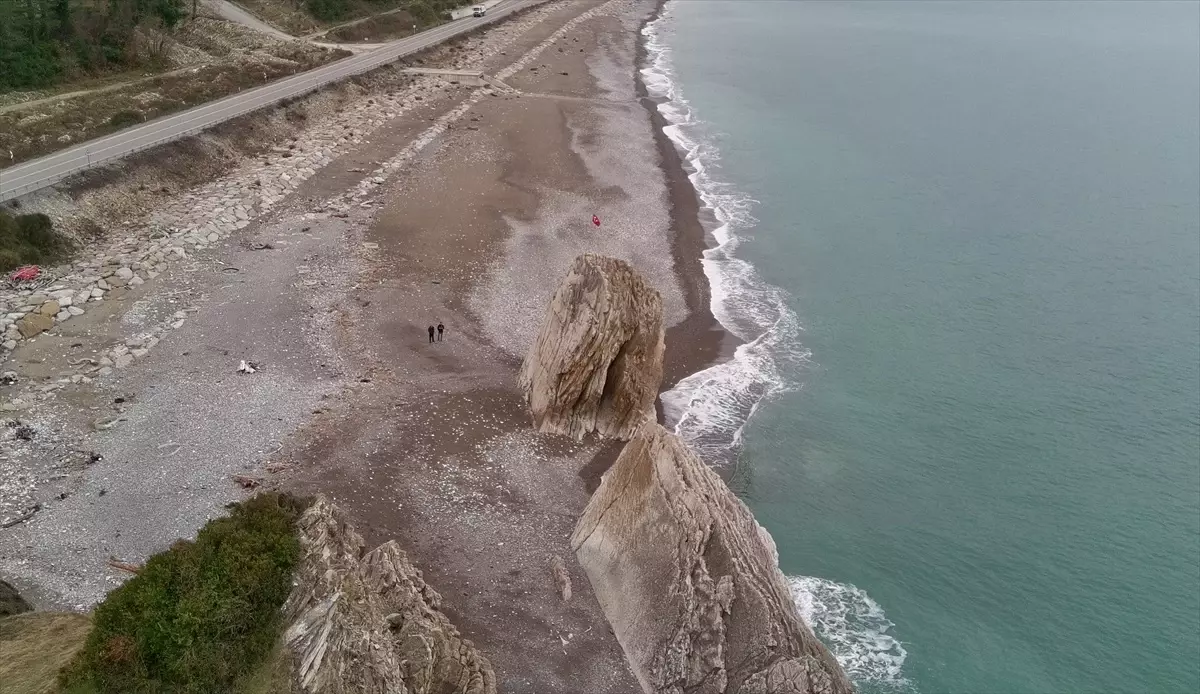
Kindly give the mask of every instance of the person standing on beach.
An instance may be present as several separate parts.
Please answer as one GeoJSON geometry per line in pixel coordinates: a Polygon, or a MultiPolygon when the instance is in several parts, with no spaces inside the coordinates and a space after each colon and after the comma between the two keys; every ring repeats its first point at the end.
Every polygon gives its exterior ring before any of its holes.
{"type": "Polygon", "coordinates": [[[445,327],[440,320],[437,326],[437,341],[442,341],[443,334],[445,327]]]}
{"type": "Polygon", "coordinates": [[[435,327],[431,325],[428,328],[428,332],[429,342],[432,343],[435,341],[435,327]]]}

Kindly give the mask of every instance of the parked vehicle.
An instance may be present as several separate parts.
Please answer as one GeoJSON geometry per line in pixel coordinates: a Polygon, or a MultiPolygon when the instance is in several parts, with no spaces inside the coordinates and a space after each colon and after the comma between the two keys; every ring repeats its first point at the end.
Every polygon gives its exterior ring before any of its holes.
{"type": "Polygon", "coordinates": [[[486,13],[486,7],[482,6],[473,6],[473,17],[484,17],[486,13]]]}

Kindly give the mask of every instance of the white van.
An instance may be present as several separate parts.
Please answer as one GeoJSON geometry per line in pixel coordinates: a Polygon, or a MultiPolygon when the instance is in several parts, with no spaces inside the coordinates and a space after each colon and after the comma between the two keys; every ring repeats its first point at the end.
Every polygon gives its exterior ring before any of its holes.
{"type": "Polygon", "coordinates": [[[484,17],[486,13],[486,8],[483,6],[473,6],[473,17],[484,17]]]}

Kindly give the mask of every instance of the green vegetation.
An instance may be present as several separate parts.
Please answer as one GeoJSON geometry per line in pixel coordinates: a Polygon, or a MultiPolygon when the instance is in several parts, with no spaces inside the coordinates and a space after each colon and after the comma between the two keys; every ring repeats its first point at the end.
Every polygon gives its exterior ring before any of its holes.
{"type": "Polygon", "coordinates": [[[55,231],[51,220],[45,214],[27,214],[14,217],[0,210],[0,272],[11,270],[26,264],[44,264],[56,262],[70,250],[70,243],[55,231]]]}
{"type": "Polygon", "coordinates": [[[280,609],[292,588],[292,573],[301,553],[294,525],[309,501],[268,492],[231,506],[230,516],[207,522],[195,541],[179,541],[168,550],[149,559],[138,575],[110,593],[93,615],[93,627],[81,652],[59,678],[67,692],[116,692],[132,694],[165,692],[208,693],[239,691],[271,691],[270,682],[277,680],[280,665],[275,646],[282,626],[280,609]]]}
{"type": "Polygon", "coordinates": [[[370,15],[396,8],[403,7],[421,24],[435,24],[442,13],[446,13],[466,3],[462,0],[303,0],[305,9],[316,19],[328,22],[341,21],[370,15]]]}
{"type": "Polygon", "coordinates": [[[69,613],[30,612],[0,619],[0,690],[6,694],[51,694],[58,691],[56,676],[59,670],[72,659],[84,644],[91,623],[88,615],[69,613]]]}
{"type": "Polygon", "coordinates": [[[160,63],[165,43],[155,38],[173,30],[185,16],[188,0],[3,0],[0,4],[0,91],[44,88],[77,76],[138,67],[160,63]]]}

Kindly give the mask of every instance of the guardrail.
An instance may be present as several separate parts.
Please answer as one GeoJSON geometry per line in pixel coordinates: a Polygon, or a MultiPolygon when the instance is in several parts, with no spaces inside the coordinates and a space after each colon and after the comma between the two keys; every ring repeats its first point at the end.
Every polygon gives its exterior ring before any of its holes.
{"type": "Polygon", "coordinates": [[[46,187],[77,173],[113,162],[129,155],[198,133],[220,123],[276,104],[286,99],[303,96],[335,82],[364,73],[500,19],[543,0],[526,0],[499,9],[485,17],[459,20],[401,40],[368,53],[352,56],[276,82],[244,91],[177,113],[0,171],[0,203],[46,187]]]}

